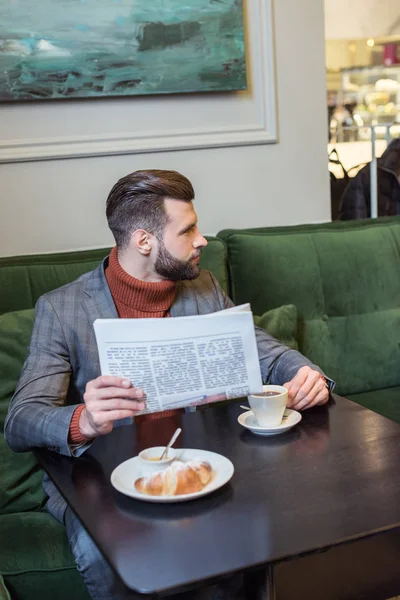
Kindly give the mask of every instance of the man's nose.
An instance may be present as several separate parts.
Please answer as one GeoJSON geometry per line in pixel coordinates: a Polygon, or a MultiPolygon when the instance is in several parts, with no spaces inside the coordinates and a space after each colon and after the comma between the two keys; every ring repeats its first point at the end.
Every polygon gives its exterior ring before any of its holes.
{"type": "Polygon", "coordinates": [[[193,243],[193,247],[196,248],[203,248],[207,246],[208,244],[208,242],[204,236],[199,232],[195,239],[195,240],[193,243]]]}

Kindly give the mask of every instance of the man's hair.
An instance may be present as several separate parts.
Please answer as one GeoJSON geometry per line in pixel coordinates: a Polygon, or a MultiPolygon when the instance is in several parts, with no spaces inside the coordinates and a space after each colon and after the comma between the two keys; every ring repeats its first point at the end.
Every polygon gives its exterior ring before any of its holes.
{"type": "Polygon", "coordinates": [[[107,198],[106,213],[108,224],[119,249],[123,250],[128,246],[132,233],[138,229],[143,229],[161,239],[168,220],[164,200],[168,198],[189,202],[194,199],[194,191],[192,185],[188,179],[176,171],[160,170],[144,170],[134,172],[120,179],[112,188],[107,198]]]}

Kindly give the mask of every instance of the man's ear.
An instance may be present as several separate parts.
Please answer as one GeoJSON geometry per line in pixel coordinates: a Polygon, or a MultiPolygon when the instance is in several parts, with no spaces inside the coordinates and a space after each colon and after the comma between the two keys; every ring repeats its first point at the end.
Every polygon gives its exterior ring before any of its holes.
{"type": "Polygon", "coordinates": [[[131,245],[138,251],[143,255],[148,256],[151,251],[153,243],[153,236],[146,231],[147,230],[139,229],[132,234],[131,239],[131,245]]]}

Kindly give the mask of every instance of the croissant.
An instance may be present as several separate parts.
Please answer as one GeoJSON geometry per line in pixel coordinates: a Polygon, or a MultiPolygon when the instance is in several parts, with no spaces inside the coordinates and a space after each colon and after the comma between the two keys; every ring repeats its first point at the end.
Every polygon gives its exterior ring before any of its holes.
{"type": "Polygon", "coordinates": [[[135,485],[136,490],[147,495],[158,496],[170,496],[193,493],[201,491],[210,481],[212,476],[212,467],[208,462],[195,460],[184,462],[175,460],[168,468],[149,477],[136,480],[135,485]]]}

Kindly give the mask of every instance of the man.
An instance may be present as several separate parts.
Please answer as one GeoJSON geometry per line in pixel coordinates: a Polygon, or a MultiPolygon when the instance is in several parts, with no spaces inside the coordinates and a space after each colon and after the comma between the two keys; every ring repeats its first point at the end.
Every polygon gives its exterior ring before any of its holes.
{"type": "MultiPolygon", "coordinates": [[[[391,216],[400,214],[400,139],[398,138],[391,142],[377,162],[378,216],[391,216]]],[[[371,214],[371,173],[370,162],[355,175],[356,176],[351,178],[344,192],[340,202],[339,220],[363,219],[370,218],[371,214]]]]}
{"type": "MultiPolygon", "coordinates": [[[[137,171],[118,181],[108,196],[106,212],[109,226],[115,238],[116,247],[98,268],[69,284],[42,296],[37,302],[34,327],[29,353],[10,407],[5,426],[5,437],[14,451],[24,451],[34,447],[45,447],[69,456],[79,456],[88,448],[95,437],[109,433],[115,425],[129,423],[145,406],[145,390],[138,389],[126,379],[109,376],[101,376],[93,323],[96,318],[126,318],[167,317],[214,312],[233,305],[210,272],[199,270],[200,255],[207,242],[197,229],[197,217],[193,207],[194,192],[191,184],[184,176],[172,171],[137,171]]],[[[328,401],[327,381],[318,369],[300,354],[284,346],[258,328],[256,333],[262,376],[269,381],[289,387],[290,405],[300,410],[328,401]]],[[[66,528],[78,568],[93,599],[132,598],[133,594],[123,590],[95,545],[49,479],[44,477],[44,488],[49,497],[47,508],[66,528]]]]}

